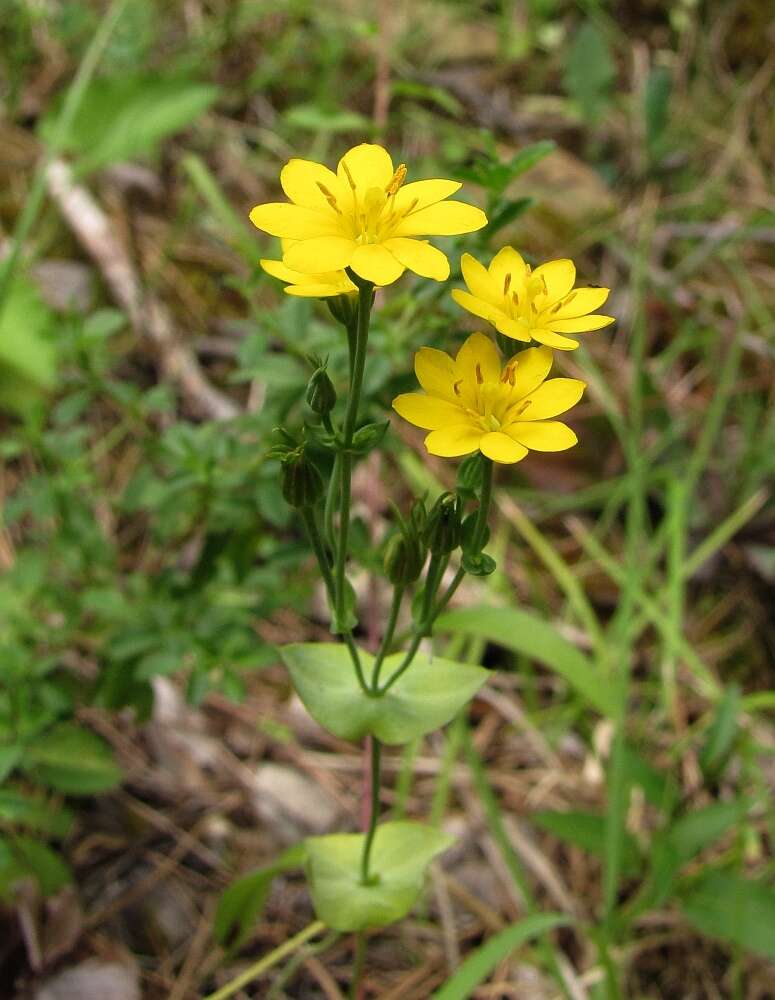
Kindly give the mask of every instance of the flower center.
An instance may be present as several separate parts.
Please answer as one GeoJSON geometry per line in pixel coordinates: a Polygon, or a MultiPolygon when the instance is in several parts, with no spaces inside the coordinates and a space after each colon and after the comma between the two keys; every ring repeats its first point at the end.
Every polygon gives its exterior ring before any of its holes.
{"type": "MultiPolygon", "coordinates": [[[[417,205],[417,198],[399,212],[395,205],[395,197],[403,184],[407,174],[406,164],[400,164],[384,189],[374,185],[361,192],[345,162],[343,168],[352,192],[352,210],[348,214],[353,239],[360,244],[375,244],[388,239],[401,220],[411,213],[417,205]]],[[[329,193],[319,186],[333,208],[342,215],[341,210],[335,199],[329,198],[329,193]]]]}

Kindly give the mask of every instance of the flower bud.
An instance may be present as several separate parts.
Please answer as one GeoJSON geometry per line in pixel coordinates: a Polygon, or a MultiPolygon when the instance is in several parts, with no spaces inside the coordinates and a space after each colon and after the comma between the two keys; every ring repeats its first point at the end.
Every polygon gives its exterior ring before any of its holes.
{"type": "Polygon", "coordinates": [[[456,493],[446,492],[439,497],[428,515],[425,531],[425,540],[432,554],[437,555],[447,555],[460,545],[461,537],[461,525],[462,503],[456,493]]]}
{"type": "Polygon", "coordinates": [[[335,405],[337,397],[334,387],[324,365],[320,365],[314,372],[308,384],[306,394],[306,400],[311,409],[320,416],[325,416],[329,414],[335,405]]]}
{"type": "Polygon", "coordinates": [[[287,503],[294,507],[300,508],[314,505],[324,492],[324,482],[317,468],[307,457],[302,448],[288,454],[282,462],[281,486],[283,495],[287,503]]]}
{"type": "Polygon", "coordinates": [[[346,327],[352,326],[357,320],[358,296],[356,291],[326,298],[325,300],[331,314],[339,323],[346,327]]]}
{"type": "Polygon", "coordinates": [[[402,530],[390,538],[387,544],[384,555],[384,569],[388,579],[394,586],[411,584],[416,581],[421,572],[425,557],[425,551],[418,538],[412,536],[408,531],[402,530]]]}
{"type": "Polygon", "coordinates": [[[389,421],[367,424],[357,430],[353,436],[352,447],[352,451],[357,454],[364,455],[379,445],[384,437],[389,425],[389,421]]]}
{"type": "Polygon", "coordinates": [[[468,499],[473,499],[481,488],[482,478],[482,456],[478,452],[463,459],[458,468],[456,488],[461,495],[468,499]]]}

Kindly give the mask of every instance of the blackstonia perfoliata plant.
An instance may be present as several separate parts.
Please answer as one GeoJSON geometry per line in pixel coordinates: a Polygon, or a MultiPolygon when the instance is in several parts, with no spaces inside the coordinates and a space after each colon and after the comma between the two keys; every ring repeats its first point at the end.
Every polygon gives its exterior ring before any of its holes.
{"type": "Polygon", "coordinates": [[[449,722],[488,679],[485,669],[432,656],[420,647],[466,573],[487,576],[496,564],[485,552],[494,463],[517,463],[534,451],[562,451],[577,443],[575,432],[558,418],[579,400],[586,386],[574,378],[549,378],[555,348],[567,350],[579,345],[565,335],[598,329],[613,320],[593,313],[608,296],[605,288],[574,288],[576,267],[566,259],[531,268],[513,248],[503,247],[487,269],[466,253],[461,267],[470,292],[452,292],[458,304],[494,325],[503,338],[540,343],[504,359],[490,336],[477,331],[449,353],[425,346],[415,355],[415,371],[422,390],[399,395],[392,404],[400,416],[429,432],[424,443],[430,455],[466,458],[465,488],[443,494],[430,508],[419,498],[404,515],[396,512],[396,526],[384,549],[384,573],[394,591],[380,645],[372,655],[356,641],[356,600],[348,575],[352,468],[357,457],[379,444],[385,425],[360,426],[359,411],[375,287],[392,284],[407,270],[441,282],[449,278],[447,256],[421,237],[459,235],[478,230],[488,222],[482,210],[451,198],[461,184],[441,179],[407,181],[407,166],[395,166],[385,148],[364,143],[346,152],[335,172],[317,163],[293,158],[279,177],[289,202],[256,206],[249,217],[258,228],[282,239],[282,260],[262,260],[263,269],[287,283],[287,294],[325,298],[349,338],[350,390],[339,406],[324,363],[317,359],[306,398],[313,415],[305,432],[334,455],[327,481],[309,454],[308,441],[284,432],[274,452],[282,461],[284,496],[300,513],[328,595],[334,643],[291,643],[281,651],[295,687],[312,717],[337,736],[354,742],[368,738],[371,766],[371,813],[367,831],[309,838],[305,845],[305,865],[317,917],[334,930],[357,932],[401,919],[417,901],[429,861],[448,846],[451,838],[437,829],[410,822],[379,823],[381,747],[409,742],[449,722]],[[396,628],[403,604],[412,598],[413,625],[404,649],[394,649],[396,628]],[[458,566],[449,583],[443,584],[449,563],[458,552],[458,566]]]}

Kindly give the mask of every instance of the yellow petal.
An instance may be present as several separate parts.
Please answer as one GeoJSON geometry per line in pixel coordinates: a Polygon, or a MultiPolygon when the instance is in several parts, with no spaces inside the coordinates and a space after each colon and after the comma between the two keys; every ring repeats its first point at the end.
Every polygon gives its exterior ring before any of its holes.
{"type": "Polygon", "coordinates": [[[496,328],[499,332],[513,339],[525,342],[531,341],[531,327],[526,321],[519,319],[513,319],[509,317],[504,313],[499,312],[493,321],[496,328]]]}
{"type": "Polygon", "coordinates": [[[342,228],[334,211],[327,212],[284,203],[268,203],[253,207],[249,216],[251,222],[258,228],[274,236],[303,240],[323,236],[331,236],[340,234],[342,228]]]}
{"type": "Polygon", "coordinates": [[[357,196],[362,197],[369,188],[376,187],[385,190],[394,174],[392,159],[386,149],[378,145],[364,143],[352,148],[340,159],[337,170],[337,176],[345,191],[351,191],[351,180],[355,184],[357,196]]]}
{"type": "Polygon", "coordinates": [[[523,400],[520,407],[529,402],[528,406],[519,415],[519,421],[526,421],[543,420],[564,412],[577,403],[587,384],[579,380],[566,378],[556,378],[544,382],[533,392],[523,400]]]}
{"type": "Polygon", "coordinates": [[[377,244],[357,246],[352,256],[351,265],[352,269],[365,280],[370,281],[377,285],[384,286],[390,284],[399,278],[404,270],[404,266],[383,245],[377,244]]]}
{"type": "Polygon", "coordinates": [[[408,393],[397,396],[393,401],[392,406],[400,416],[416,426],[431,430],[435,430],[459,423],[465,418],[465,413],[461,408],[445,400],[419,393],[408,393]]]}
{"type": "Polygon", "coordinates": [[[518,286],[526,271],[526,265],[521,255],[513,247],[505,246],[498,252],[489,265],[488,271],[495,284],[499,289],[503,289],[506,276],[510,274],[512,278],[511,287],[518,286]]]}
{"type": "Polygon", "coordinates": [[[553,359],[552,351],[545,347],[531,348],[519,352],[509,359],[509,364],[515,366],[515,383],[514,392],[516,397],[521,398],[530,394],[545,380],[551,368],[553,359]]]}
{"type": "Polygon", "coordinates": [[[286,266],[283,261],[271,259],[260,259],[260,265],[265,272],[278,279],[284,281],[294,283],[300,280],[308,279],[309,277],[291,269],[286,266]]]}
{"type": "Polygon", "coordinates": [[[294,284],[286,286],[284,290],[286,294],[298,297],[323,298],[344,294],[347,290],[338,285],[329,283],[310,283],[308,284],[294,284]]]}
{"type": "Polygon", "coordinates": [[[308,160],[293,158],[283,168],[280,174],[281,186],[290,200],[298,205],[314,209],[331,209],[329,198],[321,187],[326,189],[334,199],[342,200],[344,193],[337,175],[324,165],[308,160]]]}
{"type": "Polygon", "coordinates": [[[472,296],[494,305],[501,305],[503,300],[502,289],[498,288],[485,267],[470,254],[466,253],[461,256],[461,268],[464,279],[472,296]]]}
{"type": "Polygon", "coordinates": [[[508,319],[505,313],[492,304],[459,289],[452,289],[451,296],[454,301],[464,309],[494,325],[495,325],[499,318],[508,319]]]}
{"type": "Polygon", "coordinates": [[[456,398],[453,387],[456,377],[455,361],[443,351],[432,348],[424,347],[415,354],[415,373],[422,388],[431,395],[446,399],[453,403],[456,398]]]}
{"type": "Polygon", "coordinates": [[[482,430],[472,423],[460,423],[434,431],[426,436],[424,443],[427,451],[431,454],[443,457],[456,457],[468,454],[478,449],[482,434],[482,430]]]}
{"type": "Polygon", "coordinates": [[[472,333],[457,353],[455,360],[455,369],[458,380],[458,389],[461,400],[466,406],[473,406],[477,397],[477,387],[480,382],[490,382],[499,383],[501,375],[501,361],[498,349],[489,338],[482,333],[472,333]]]}
{"type": "Polygon", "coordinates": [[[564,450],[571,447],[577,443],[578,439],[574,431],[564,423],[556,421],[544,421],[546,422],[528,423],[520,422],[509,426],[508,433],[513,439],[523,445],[528,449],[547,452],[564,450]]]}
{"type": "Polygon", "coordinates": [[[537,328],[533,327],[531,331],[533,339],[540,343],[552,348],[560,350],[575,350],[580,346],[579,341],[566,337],[543,328],[537,328]]]}
{"type": "Polygon", "coordinates": [[[527,449],[504,433],[498,432],[492,432],[482,436],[479,446],[483,454],[494,461],[503,464],[511,464],[519,461],[527,455],[527,449]]]}
{"type": "Polygon", "coordinates": [[[443,282],[449,276],[450,270],[449,263],[445,255],[426,241],[402,238],[393,238],[386,241],[383,245],[403,266],[422,276],[443,282]]]}
{"type": "Polygon", "coordinates": [[[462,185],[457,181],[437,179],[428,179],[403,185],[396,194],[394,203],[396,211],[400,212],[410,210],[415,211],[437,203],[447,198],[459,190],[462,185]]]}
{"type": "Polygon", "coordinates": [[[607,316],[602,314],[593,314],[576,318],[542,320],[543,324],[555,333],[576,333],[591,332],[606,327],[615,321],[614,317],[607,316]]]}
{"type": "Polygon", "coordinates": [[[536,268],[532,276],[546,284],[545,302],[551,304],[564,297],[573,287],[575,281],[576,271],[575,266],[570,259],[560,259],[543,264],[536,268]]]}
{"type": "Polygon", "coordinates": [[[444,201],[413,212],[400,221],[396,235],[409,237],[423,235],[456,235],[475,231],[487,225],[487,219],[483,211],[473,206],[453,201],[444,201]]]}
{"type": "Polygon", "coordinates": [[[547,310],[543,319],[567,319],[579,317],[593,312],[604,304],[609,294],[609,289],[600,287],[601,288],[575,288],[567,297],[567,301],[559,309],[555,306],[547,310]]]}
{"type": "Polygon", "coordinates": [[[284,263],[291,268],[307,274],[318,274],[323,271],[340,270],[350,265],[356,246],[352,239],[339,236],[328,236],[312,239],[306,239],[294,244],[284,255],[284,263]]]}

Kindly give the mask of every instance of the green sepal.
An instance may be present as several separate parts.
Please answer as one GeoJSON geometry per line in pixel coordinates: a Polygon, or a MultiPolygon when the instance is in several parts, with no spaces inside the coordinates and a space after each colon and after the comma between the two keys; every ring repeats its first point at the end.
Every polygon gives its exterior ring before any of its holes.
{"type": "MultiPolygon", "coordinates": [[[[357,742],[369,733],[390,746],[404,744],[449,722],[487,680],[490,672],[480,667],[419,653],[409,668],[383,696],[367,696],[360,687],[348,651],[344,645],[332,643],[296,643],[281,647],[280,653],[301,699],[312,717],[336,736],[357,742]]],[[[385,658],[381,674],[383,681],[388,679],[401,663],[405,654],[397,653],[385,658]]],[[[366,679],[371,676],[373,657],[361,649],[360,657],[366,679]]]]}
{"type": "Polygon", "coordinates": [[[341,932],[352,932],[386,925],[402,919],[415,904],[423,888],[425,872],[430,861],[454,843],[453,837],[434,828],[406,821],[385,823],[377,828],[372,846],[370,870],[373,875],[373,884],[364,885],[361,879],[361,859],[365,834],[338,834],[309,838],[305,842],[307,853],[306,871],[313,904],[318,918],[331,928],[341,932]]]}
{"type": "Polygon", "coordinates": [[[350,450],[355,454],[360,455],[364,455],[368,453],[378,446],[382,441],[390,425],[390,421],[386,421],[367,424],[355,431],[350,450]]]}

